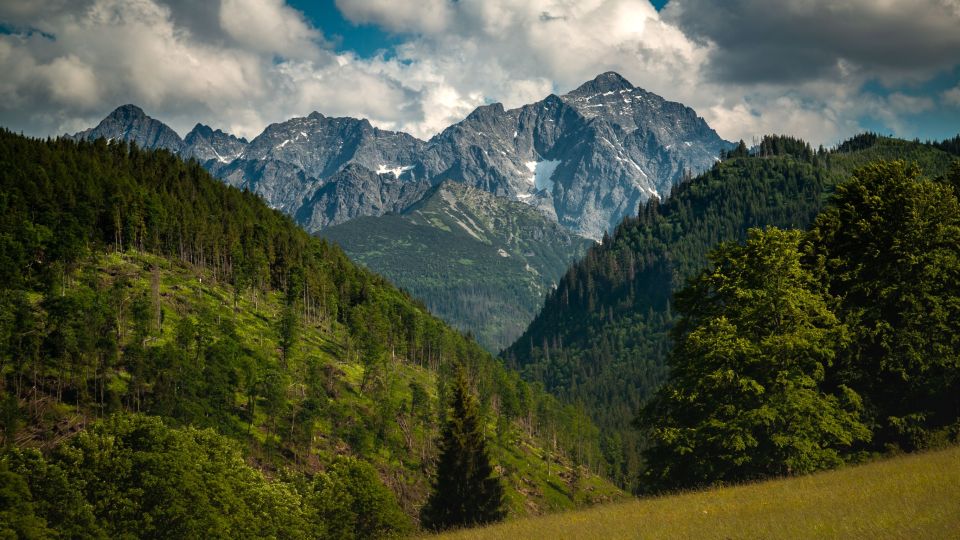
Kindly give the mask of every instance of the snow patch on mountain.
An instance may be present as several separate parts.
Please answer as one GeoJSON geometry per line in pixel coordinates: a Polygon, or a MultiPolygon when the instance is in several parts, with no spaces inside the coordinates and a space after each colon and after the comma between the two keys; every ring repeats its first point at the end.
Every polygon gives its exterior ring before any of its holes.
{"type": "Polygon", "coordinates": [[[384,164],[380,164],[375,172],[379,175],[380,174],[393,174],[394,178],[399,178],[403,173],[414,168],[413,166],[404,166],[390,167],[384,164]]]}
{"type": "Polygon", "coordinates": [[[537,191],[544,191],[551,192],[553,187],[553,182],[551,178],[557,167],[560,163],[560,160],[544,160],[542,161],[536,161],[526,162],[525,165],[532,174],[529,180],[537,191]]]}

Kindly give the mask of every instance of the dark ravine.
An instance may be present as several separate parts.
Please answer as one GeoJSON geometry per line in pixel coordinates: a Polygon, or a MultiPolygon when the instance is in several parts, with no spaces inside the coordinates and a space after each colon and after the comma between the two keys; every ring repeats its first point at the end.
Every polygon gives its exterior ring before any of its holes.
{"type": "Polygon", "coordinates": [[[723,140],[691,109],[633,86],[616,73],[605,73],[563,96],[551,95],[539,102],[508,110],[498,103],[479,107],[466,118],[425,142],[402,132],[380,130],[363,119],[326,117],[318,112],[269,126],[250,142],[199,123],[183,140],[167,126],[131,104],[118,108],[97,126],[72,136],[84,139],[121,139],[149,149],[164,148],[187,158],[196,158],[213,174],[230,185],[247,188],[262,196],[270,206],[295,216],[301,225],[314,232],[357,216],[376,216],[403,209],[425,193],[424,187],[451,180],[530,204],[577,235],[598,239],[652,195],[664,196],[688,172],[704,171],[729,144],[723,140]]]}

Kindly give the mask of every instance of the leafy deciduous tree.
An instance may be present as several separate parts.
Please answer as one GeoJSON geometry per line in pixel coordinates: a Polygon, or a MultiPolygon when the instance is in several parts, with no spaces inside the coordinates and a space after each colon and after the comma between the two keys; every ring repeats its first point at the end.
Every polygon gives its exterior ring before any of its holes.
{"type": "Polygon", "coordinates": [[[870,433],[859,421],[859,396],[844,386],[829,394],[820,389],[826,369],[834,359],[834,343],[844,339],[845,330],[827,306],[827,301],[810,272],[800,265],[800,231],[750,230],[746,244],[722,243],[710,256],[714,268],[702,272],[677,294],[676,305],[683,316],[672,333],[676,345],[669,359],[670,379],[643,410],[640,421],[647,428],[652,446],[645,453],[648,464],[646,478],[653,489],[687,487],[812,471],[842,464],[841,452],[856,441],[866,439],[870,433]]]}

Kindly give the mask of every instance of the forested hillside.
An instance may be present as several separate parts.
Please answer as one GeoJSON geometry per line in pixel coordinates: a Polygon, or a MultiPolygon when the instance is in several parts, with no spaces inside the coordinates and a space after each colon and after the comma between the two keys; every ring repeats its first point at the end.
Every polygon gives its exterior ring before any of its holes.
{"type": "Polygon", "coordinates": [[[317,234],[341,245],[352,259],[383,275],[425,303],[431,312],[462,331],[472,333],[480,344],[495,353],[510,345],[526,328],[535,315],[547,293],[571,264],[581,256],[592,242],[567,231],[535,208],[464,185],[448,181],[434,188],[425,198],[399,214],[359,218],[322,230],[317,234]]]}
{"type": "Polygon", "coordinates": [[[86,528],[93,535],[203,535],[203,531],[235,531],[237,536],[376,536],[409,530],[428,489],[449,379],[457,366],[465,367],[477,394],[511,513],[533,513],[616,497],[617,490],[588,471],[598,464],[597,431],[587,417],[519,379],[475,343],[452,330],[382,278],[352,264],[338,248],[310,236],[252,194],[222,185],[194,162],[186,163],[166,151],[145,151],[123,143],[30,140],[5,131],[0,134],[0,373],[4,453],[0,471],[23,504],[24,526],[69,535],[86,528]],[[155,528],[176,520],[181,528],[155,528]],[[353,494],[333,501],[331,493],[353,494]]]}
{"type": "Polygon", "coordinates": [[[813,150],[805,142],[787,137],[766,137],[752,153],[742,143],[711,170],[676,187],[665,201],[652,200],[640,208],[638,217],[625,219],[620,226],[568,271],[525,334],[503,353],[507,363],[520,369],[527,380],[540,382],[566,402],[582,404],[606,434],[601,442],[604,456],[621,485],[636,487],[641,467],[641,433],[629,428],[640,407],[665,380],[669,330],[676,319],[670,295],[707,264],[707,253],[721,241],[743,241],[750,227],[806,228],[824,207],[835,185],[855,168],[878,159],[904,159],[920,163],[927,175],[935,176],[945,172],[956,157],[926,144],[867,135],[853,138],[831,151],[813,150]]]}

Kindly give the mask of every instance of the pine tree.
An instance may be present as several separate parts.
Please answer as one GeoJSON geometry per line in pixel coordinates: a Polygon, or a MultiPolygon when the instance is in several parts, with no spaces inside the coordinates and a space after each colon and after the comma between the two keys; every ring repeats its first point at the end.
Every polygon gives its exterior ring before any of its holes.
{"type": "Polygon", "coordinates": [[[442,431],[440,445],[441,454],[432,493],[421,513],[422,522],[426,528],[440,530],[458,526],[469,526],[497,521],[504,517],[503,500],[503,488],[498,477],[493,477],[493,470],[488,457],[476,398],[470,391],[465,373],[461,368],[457,375],[453,389],[447,421],[442,431]]]}

